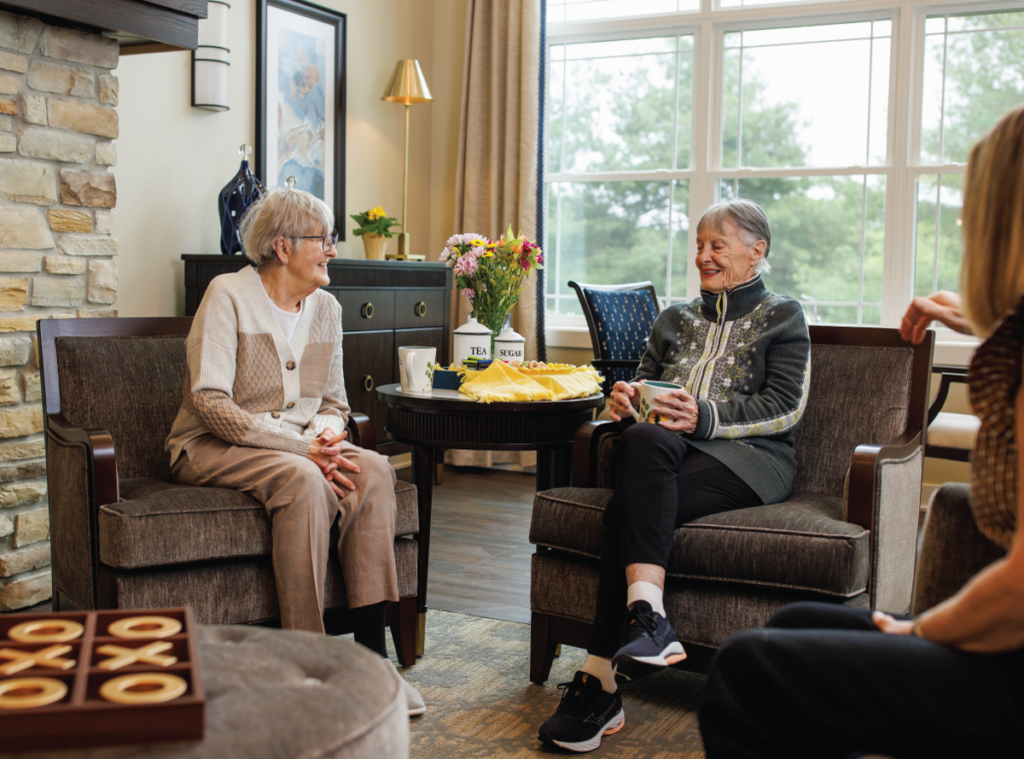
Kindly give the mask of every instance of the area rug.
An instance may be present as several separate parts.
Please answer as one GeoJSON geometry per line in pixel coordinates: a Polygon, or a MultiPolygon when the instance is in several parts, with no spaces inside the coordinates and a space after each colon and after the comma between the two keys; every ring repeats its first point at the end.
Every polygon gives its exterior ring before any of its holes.
{"type": "MultiPolygon", "coordinates": [[[[431,610],[427,619],[425,653],[413,667],[399,671],[421,691],[428,708],[426,715],[410,720],[410,756],[416,759],[429,757],[499,759],[540,755],[567,755],[571,753],[547,748],[537,740],[537,727],[555,711],[561,694],[555,685],[569,681],[586,656],[583,650],[564,647],[562,655],[555,660],[550,679],[544,686],[533,685],[528,679],[530,629],[528,625],[431,610]]],[[[657,674],[623,688],[625,727],[617,734],[607,737],[594,755],[609,759],[704,759],[697,721],[697,709],[704,677],[675,670],[657,674]]]]}

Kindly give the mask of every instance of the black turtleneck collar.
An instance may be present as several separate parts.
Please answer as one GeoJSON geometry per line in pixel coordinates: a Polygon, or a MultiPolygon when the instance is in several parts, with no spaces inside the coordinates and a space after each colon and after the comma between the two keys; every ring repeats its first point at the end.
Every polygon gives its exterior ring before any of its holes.
{"type": "Polygon", "coordinates": [[[703,301],[703,309],[705,317],[713,321],[718,321],[718,302],[722,297],[722,305],[725,309],[725,321],[731,321],[746,315],[759,303],[767,290],[759,273],[751,279],[723,293],[715,293],[702,289],[700,294],[703,301]]]}

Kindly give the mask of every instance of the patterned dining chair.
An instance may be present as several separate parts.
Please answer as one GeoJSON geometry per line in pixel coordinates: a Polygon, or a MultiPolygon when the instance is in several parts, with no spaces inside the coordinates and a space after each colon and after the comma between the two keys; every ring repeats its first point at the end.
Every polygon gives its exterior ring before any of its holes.
{"type": "Polygon", "coordinates": [[[593,365],[604,377],[603,392],[608,396],[615,382],[632,380],[642,357],[655,320],[660,310],[654,286],[650,281],[618,285],[593,285],[569,281],[568,285],[576,291],[590,332],[594,356],[593,365]]]}

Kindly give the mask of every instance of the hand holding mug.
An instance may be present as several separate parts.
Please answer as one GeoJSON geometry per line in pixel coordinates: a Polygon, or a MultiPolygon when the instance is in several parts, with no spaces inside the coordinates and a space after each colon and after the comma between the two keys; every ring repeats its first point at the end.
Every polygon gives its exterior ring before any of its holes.
{"type": "MultiPolygon", "coordinates": [[[[616,390],[622,384],[622,395],[629,393],[629,398],[637,400],[636,408],[630,405],[628,410],[637,422],[658,424],[671,431],[680,432],[691,432],[696,429],[698,410],[696,402],[686,389],[671,383],[656,381],[641,381],[631,383],[616,383],[616,390]]],[[[613,401],[612,418],[615,418],[616,405],[613,401]]]]}
{"type": "Polygon", "coordinates": [[[609,414],[613,421],[620,422],[627,416],[634,413],[634,404],[638,403],[639,395],[634,386],[622,381],[619,381],[614,384],[610,397],[609,414]]]}

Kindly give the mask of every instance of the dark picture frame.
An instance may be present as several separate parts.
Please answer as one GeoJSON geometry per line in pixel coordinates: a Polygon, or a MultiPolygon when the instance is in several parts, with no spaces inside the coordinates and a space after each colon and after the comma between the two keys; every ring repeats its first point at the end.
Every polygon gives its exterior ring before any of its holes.
{"type": "Polygon", "coordinates": [[[334,212],[339,239],[345,240],[344,219],[347,15],[300,0],[257,0],[256,25],[256,102],[254,173],[268,188],[284,186],[287,176],[296,176],[296,188],[307,190],[325,200],[334,212]]]}

